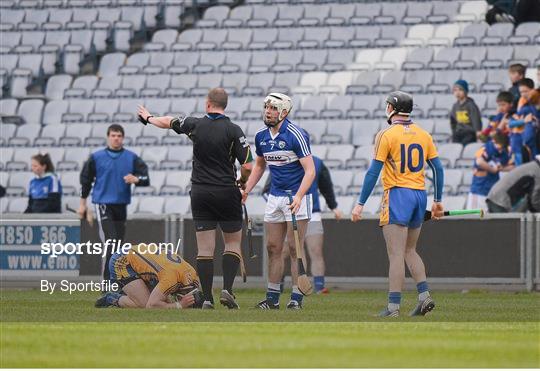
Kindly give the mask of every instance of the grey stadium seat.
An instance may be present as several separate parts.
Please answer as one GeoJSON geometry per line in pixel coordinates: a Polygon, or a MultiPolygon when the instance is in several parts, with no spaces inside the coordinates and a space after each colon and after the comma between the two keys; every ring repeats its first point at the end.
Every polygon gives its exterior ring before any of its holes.
{"type": "Polygon", "coordinates": [[[343,168],[345,167],[346,161],[352,157],[354,150],[354,146],[350,144],[340,144],[336,145],[329,146],[325,161],[327,167],[332,168],[337,168],[335,167],[343,168]]]}
{"type": "Polygon", "coordinates": [[[283,5],[279,4],[278,7],[278,16],[274,22],[273,26],[284,27],[289,27],[297,25],[299,21],[302,17],[304,13],[304,5],[291,5],[287,4],[283,5]]]}
{"type": "Polygon", "coordinates": [[[352,107],[353,96],[335,95],[329,96],[327,105],[326,109],[321,110],[320,116],[323,118],[328,119],[345,118],[352,107]]]}
{"type": "Polygon", "coordinates": [[[523,22],[518,25],[515,30],[514,35],[509,37],[507,41],[511,44],[524,44],[529,43],[533,44],[535,39],[537,40],[537,38],[540,33],[540,22],[523,22]]]}
{"type": "Polygon", "coordinates": [[[346,195],[348,189],[352,184],[353,175],[354,175],[352,171],[348,170],[339,170],[333,169],[331,172],[332,181],[337,195],[346,195]]]}
{"type": "Polygon", "coordinates": [[[40,128],[41,130],[41,125],[37,124],[27,124],[17,127],[17,133],[14,137],[9,139],[9,144],[13,146],[19,147],[21,146],[26,147],[31,145],[39,134],[40,128]]]}
{"type": "Polygon", "coordinates": [[[248,45],[252,39],[252,35],[253,31],[249,29],[230,29],[228,32],[226,41],[219,46],[225,50],[236,50],[247,49],[248,45]]]}
{"type": "Polygon", "coordinates": [[[240,27],[246,24],[247,21],[252,18],[253,10],[253,6],[239,6],[231,10],[227,19],[223,20],[222,25],[225,27],[240,27]]]}
{"type": "Polygon", "coordinates": [[[165,198],[157,196],[147,196],[145,197],[141,197],[137,211],[139,213],[143,213],[162,214],[165,202],[165,198]]]}
{"type": "Polygon", "coordinates": [[[25,100],[21,102],[18,108],[17,115],[22,117],[26,123],[33,124],[41,124],[42,113],[44,105],[43,101],[39,99],[28,99],[30,100],[25,100]]]}
{"type": "Polygon", "coordinates": [[[438,150],[439,154],[439,158],[440,158],[442,163],[446,166],[454,167],[457,160],[461,157],[461,153],[464,147],[459,143],[447,143],[439,146],[438,150]]]}
{"type": "Polygon", "coordinates": [[[77,123],[75,124],[68,124],[66,128],[65,136],[60,139],[60,144],[67,146],[81,146],[84,144],[86,137],[87,139],[90,135],[92,128],[91,124],[81,123],[77,123]]]}
{"type": "Polygon", "coordinates": [[[72,81],[72,77],[69,75],[54,75],[48,80],[45,92],[45,96],[50,100],[59,99],[63,99],[64,95],[64,91],[68,89],[71,85],[72,81]]]}
{"type": "Polygon", "coordinates": [[[245,24],[249,27],[267,27],[273,24],[274,20],[277,18],[279,10],[277,7],[270,7],[266,6],[254,5],[253,8],[253,12],[250,19],[249,18],[245,24]]]}
{"type": "Polygon", "coordinates": [[[511,23],[494,23],[488,28],[485,36],[480,40],[482,44],[487,45],[497,45],[506,44],[506,40],[513,34],[514,29],[514,25],[511,23]]]}
{"type": "Polygon", "coordinates": [[[230,8],[226,6],[222,5],[217,5],[219,6],[214,6],[207,8],[202,19],[197,22],[197,27],[201,28],[210,27],[219,27],[229,14],[230,8]]]}
{"type": "Polygon", "coordinates": [[[402,68],[405,70],[416,70],[426,68],[431,60],[432,60],[434,51],[433,48],[423,47],[425,48],[416,48],[409,52],[406,57],[405,61],[403,63],[402,68]]]}
{"type": "Polygon", "coordinates": [[[172,196],[167,198],[164,209],[164,213],[169,214],[175,213],[178,214],[190,214],[190,196],[172,196]]]}
{"type": "Polygon", "coordinates": [[[483,38],[487,31],[489,26],[486,22],[481,22],[479,23],[472,23],[464,25],[464,27],[461,33],[454,41],[455,45],[462,46],[467,46],[479,44],[481,39],[483,38]]]}
{"type": "Polygon", "coordinates": [[[375,116],[375,112],[380,108],[380,97],[376,95],[369,95],[365,96],[355,96],[353,99],[353,104],[352,109],[348,112],[347,117],[350,118],[373,117],[375,116]]]}
{"type": "Polygon", "coordinates": [[[176,195],[184,194],[188,194],[190,188],[190,181],[191,171],[175,171],[168,173],[165,183],[161,190],[161,194],[178,194],[176,195]]]}
{"type": "Polygon", "coordinates": [[[356,10],[355,4],[334,4],[330,9],[330,14],[324,20],[324,24],[327,26],[339,26],[349,24],[349,20],[354,14],[356,10]]]}
{"type": "Polygon", "coordinates": [[[377,120],[364,120],[355,123],[352,127],[352,144],[356,146],[365,146],[373,144],[374,138],[379,130],[380,126],[380,122],[377,120]]]}
{"type": "Polygon", "coordinates": [[[460,33],[460,25],[456,24],[445,24],[437,26],[437,27],[433,35],[433,37],[428,40],[428,45],[433,46],[449,46],[454,45],[455,41],[458,37],[460,33]]]}

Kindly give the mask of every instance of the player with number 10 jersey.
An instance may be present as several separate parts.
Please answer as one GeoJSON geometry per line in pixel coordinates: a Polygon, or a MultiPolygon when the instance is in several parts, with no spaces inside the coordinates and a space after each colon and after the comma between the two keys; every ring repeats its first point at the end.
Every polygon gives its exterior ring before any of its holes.
{"type": "Polygon", "coordinates": [[[433,142],[431,135],[410,120],[399,121],[395,120],[393,124],[378,134],[375,141],[375,160],[383,162],[382,182],[384,189],[384,194],[381,209],[381,216],[380,225],[393,224],[398,224],[417,229],[422,223],[427,202],[425,187],[425,176],[424,169],[425,165],[438,156],[437,151],[433,142]]]}

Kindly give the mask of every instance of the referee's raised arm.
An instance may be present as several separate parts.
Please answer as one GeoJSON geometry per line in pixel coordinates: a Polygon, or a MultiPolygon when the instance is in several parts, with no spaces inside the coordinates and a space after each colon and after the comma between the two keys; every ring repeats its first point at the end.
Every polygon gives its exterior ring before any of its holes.
{"type": "Polygon", "coordinates": [[[171,129],[178,134],[186,134],[193,144],[193,160],[190,195],[192,212],[196,233],[198,252],[196,267],[200,279],[204,297],[203,309],[211,309],[214,305],[212,290],[216,226],[219,224],[223,234],[225,245],[222,261],[223,279],[223,289],[220,296],[220,302],[230,309],[238,308],[232,289],[235,277],[242,259],[241,251],[242,223],[242,197],[239,187],[244,187],[252,169],[252,156],[249,144],[241,128],[227,117],[225,111],[229,97],[223,88],[215,88],[210,90],[206,98],[206,115],[202,117],[186,117],[154,116],[143,106],[139,106],[137,112],[139,121],[145,125],[149,123],[162,129],[171,129]],[[239,179],[236,170],[236,160],[241,166],[239,179]]]}
{"type": "Polygon", "coordinates": [[[170,116],[160,116],[158,117],[151,115],[149,111],[143,106],[139,104],[137,113],[139,121],[145,125],[149,123],[157,127],[167,129],[171,128],[171,123],[174,117],[170,116]]]}

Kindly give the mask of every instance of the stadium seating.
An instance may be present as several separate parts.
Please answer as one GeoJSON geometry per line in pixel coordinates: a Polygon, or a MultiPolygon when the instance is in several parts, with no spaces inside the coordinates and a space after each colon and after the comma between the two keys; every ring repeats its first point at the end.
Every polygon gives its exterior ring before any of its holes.
{"type": "MultiPolygon", "coordinates": [[[[466,79],[486,121],[495,110],[494,94],[508,86],[507,65],[517,62],[533,67],[540,63],[540,23],[524,23],[514,28],[507,24],[487,25],[483,20],[487,8],[486,1],[380,2],[249,0],[233,8],[219,4],[208,8],[192,27],[184,28],[183,14],[192,2],[181,0],[39,1],[24,3],[16,0],[2,2],[0,16],[0,66],[2,133],[0,143],[2,182],[12,195],[23,195],[28,184],[30,155],[50,150],[62,180],[66,197],[76,194],[77,174],[90,152],[104,145],[107,125],[115,121],[124,125],[127,147],[141,155],[151,168],[152,187],[138,189],[129,210],[141,212],[186,212],[189,208],[189,171],[191,167],[191,146],[188,139],[172,132],[135,124],[136,104],[145,104],[152,112],[175,115],[204,114],[204,97],[209,87],[221,85],[231,94],[227,114],[244,129],[250,142],[260,127],[261,98],[271,90],[293,95],[292,119],[310,133],[313,153],[324,159],[333,174],[336,191],[348,209],[363,180],[363,173],[371,160],[374,135],[385,126],[383,95],[398,88],[415,94],[414,119],[437,140],[441,158],[453,176],[446,189],[455,196],[448,201],[460,204],[470,182],[472,159],[480,144],[465,146],[448,143],[451,133],[447,115],[454,101],[450,91],[455,80],[466,79]],[[162,202],[165,195],[175,202],[162,202]]],[[[22,201],[16,198],[2,204],[3,210],[20,210],[22,201]]],[[[249,198],[255,210],[262,209],[258,196],[249,198]]],[[[378,208],[375,198],[367,209],[375,213],[378,208]]]]}

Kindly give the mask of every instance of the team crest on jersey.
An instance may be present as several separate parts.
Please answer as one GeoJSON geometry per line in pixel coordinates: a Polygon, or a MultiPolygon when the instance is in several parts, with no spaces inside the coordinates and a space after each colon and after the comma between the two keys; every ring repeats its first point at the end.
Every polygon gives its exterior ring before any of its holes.
{"type": "Polygon", "coordinates": [[[278,147],[281,149],[285,148],[286,144],[284,141],[279,141],[278,143],[278,147]]]}

